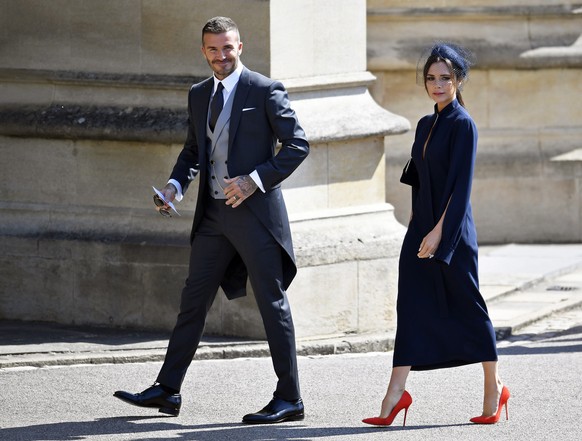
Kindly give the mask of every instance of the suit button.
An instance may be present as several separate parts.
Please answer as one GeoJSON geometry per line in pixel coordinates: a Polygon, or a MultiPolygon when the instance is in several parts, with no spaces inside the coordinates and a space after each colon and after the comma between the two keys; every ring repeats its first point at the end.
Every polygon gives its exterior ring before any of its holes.
{"type": "Polygon", "coordinates": [[[215,196],[217,193],[218,195],[218,191],[214,191],[215,196]]]}
{"type": "Polygon", "coordinates": [[[213,180],[216,179],[215,176],[211,176],[211,180],[212,178],[213,180]]]}
{"type": "Polygon", "coordinates": [[[210,164],[213,165],[214,165],[214,160],[210,160],[210,164]]]}

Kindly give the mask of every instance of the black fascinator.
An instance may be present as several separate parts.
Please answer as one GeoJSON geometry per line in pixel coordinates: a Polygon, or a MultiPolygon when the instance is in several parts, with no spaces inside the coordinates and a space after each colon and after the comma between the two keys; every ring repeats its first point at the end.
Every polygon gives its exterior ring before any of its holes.
{"type": "Polygon", "coordinates": [[[475,64],[475,57],[470,51],[454,43],[440,42],[435,44],[424,52],[420,58],[417,65],[417,84],[424,85],[425,70],[435,62],[446,60],[450,61],[456,77],[464,83],[468,80],[470,67],[475,64]]]}

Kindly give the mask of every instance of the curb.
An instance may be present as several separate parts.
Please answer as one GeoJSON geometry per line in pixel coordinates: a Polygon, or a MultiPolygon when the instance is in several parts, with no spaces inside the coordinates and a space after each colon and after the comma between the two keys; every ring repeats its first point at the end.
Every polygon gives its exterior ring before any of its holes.
{"type": "Polygon", "coordinates": [[[509,338],[520,330],[534,323],[547,318],[555,314],[564,313],[582,306],[582,299],[576,299],[568,301],[562,303],[558,306],[549,308],[544,308],[538,311],[534,314],[527,315],[510,326],[505,326],[495,327],[495,330],[497,341],[501,341],[509,338]]]}
{"type": "MultiPolygon", "coordinates": [[[[108,350],[79,352],[55,352],[20,354],[12,354],[0,356],[0,370],[12,368],[34,368],[81,365],[86,364],[114,364],[160,362],[164,360],[166,349],[156,348],[148,349],[141,348],[137,349],[108,350]]],[[[297,342],[297,356],[322,356],[354,353],[385,352],[391,351],[394,346],[394,332],[383,334],[358,334],[339,336],[334,338],[302,340],[297,342]]],[[[270,357],[270,352],[267,342],[244,342],[242,343],[201,343],[193,360],[225,360],[239,358],[247,358],[270,357]]],[[[573,299],[538,311],[534,314],[528,315],[508,326],[495,326],[497,342],[507,339],[524,327],[555,314],[562,313],[582,306],[582,299],[573,299]]]]}
{"type": "MultiPolygon", "coordinates": [[[[37,353],[0,356],[0,369],[28,367],[32,368],[79,365],[86,364],[113,364],[155,362],[160,362],[164,360],[166,349],[137,349],[109,350],[71,353],[59,352],[37,353]]],[[[329,339],[298,341],[297,346],[297,356],[321,356],[351,353],[386,352],[393,349],[394,334],[379,334],[357,335],[353,334],[329,339]]],[[[270,353],[267,342],[251,343],[219,344],[200,344],[194,360],[222,360],[238,358],[246,358],[269,357],[270,353]]]]}

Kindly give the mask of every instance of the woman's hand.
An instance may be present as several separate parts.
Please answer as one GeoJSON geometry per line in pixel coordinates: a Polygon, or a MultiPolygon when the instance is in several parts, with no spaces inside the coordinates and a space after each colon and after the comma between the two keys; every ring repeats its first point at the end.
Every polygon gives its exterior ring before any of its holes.
{"type": "Polygon", "coordinates": [[[442,229],[444,221],[445,216],[450,202],[450,197],[446,208],[438,222],[435,226],[423,239],[420,246],[419,251],[417,255],[420,258],[433,258],[437,250],[441,240],[442,236],[442,229]]]}
{"type": "Polygon", "coordinates": [[[432,258],[436,252],[440,243],[442,235],[442,225],[443,224],[439,223],[422,240],[417,256],[420,258],[432,258]]]}

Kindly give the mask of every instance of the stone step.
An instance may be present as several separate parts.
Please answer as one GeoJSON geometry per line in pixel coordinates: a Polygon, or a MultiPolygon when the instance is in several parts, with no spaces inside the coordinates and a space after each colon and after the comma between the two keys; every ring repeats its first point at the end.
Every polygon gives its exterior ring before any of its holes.
{"type": "Polygon", "coordinates": [[[489,313],[495,327],[498,340],[504,339],[531,324],[551,316],[582,306],[582,268],[575,271],[546,279],[534,285],[524,289],[516,289],[511,292],[494,298],[488,302],[489,313]]]}

